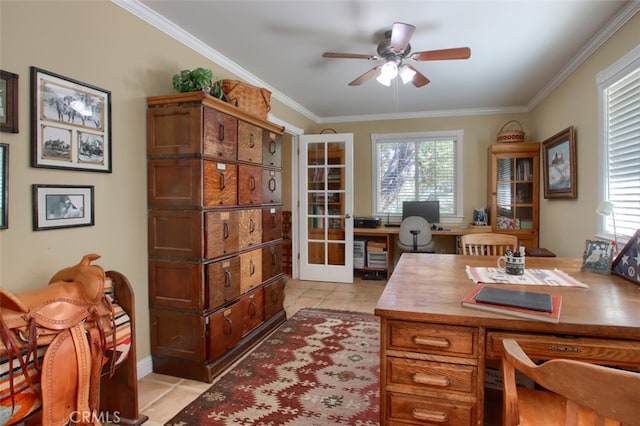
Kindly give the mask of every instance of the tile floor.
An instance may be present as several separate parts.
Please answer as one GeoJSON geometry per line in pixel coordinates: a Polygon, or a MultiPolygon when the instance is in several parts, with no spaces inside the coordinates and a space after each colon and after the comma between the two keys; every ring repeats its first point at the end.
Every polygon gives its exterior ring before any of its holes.
{"type": "MultiPolygon", "coordinates": [[[[290,317],[301,308],[310,307],[345,310],[373,313],[376,304],[384,288],[386,281],[363,280],[356,276],[353,284],[304,281],[289,279],[285,289],[285,298],[284,303],[287,317],[290,317]]],[[[144,426],[159,426],[163,425],[185,406],[211,386],[211,384],[152,373],[141,379],[139,383],[139,404],[142,413],[148,416],[149,420],[144,426]]]]}

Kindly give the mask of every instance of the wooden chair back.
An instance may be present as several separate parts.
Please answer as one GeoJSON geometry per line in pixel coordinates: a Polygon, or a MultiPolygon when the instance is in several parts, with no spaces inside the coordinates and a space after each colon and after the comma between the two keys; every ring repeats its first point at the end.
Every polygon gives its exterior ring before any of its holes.
{"type": "Polygon", "coordinates": [[[485,256],[500,256],[504,255],[507,248],[508,248],[515,252],[518,242],[516,236],[504,234],[490,233],[476,233],[472,234],[466,234],[461,237],[462,252],[464,255],[485,256]]]}
{"type": "Polygon", "coordinates": [[[560,425],[566,426],[625,425],[637,424],[640,417],[640,406],[637,401],[640,390],[640,373],[602,366],[574,360],[556,359],[537,365],[528,357],[514,339],[503,339],[504,349],[502,363],[504,393],[503,408],[503,426],[512,426],[543,425],[547,426],[560,425]],[[515,376],[516,369],[547,390],[535,390],[516,387],[515,376]]]}

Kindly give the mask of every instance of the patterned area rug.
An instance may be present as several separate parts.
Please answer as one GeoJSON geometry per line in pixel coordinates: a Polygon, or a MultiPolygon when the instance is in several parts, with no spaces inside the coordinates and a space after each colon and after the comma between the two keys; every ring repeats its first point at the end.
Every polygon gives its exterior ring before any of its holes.
{"type": "Polygon", "coordinates": [[[331,310],[303,309],[292,316],[250,354],[171,420],[165,426],[208,425],[330,425],[337,424],[360,425],[379,425],[379,318],[373,315],[331,310]]]}

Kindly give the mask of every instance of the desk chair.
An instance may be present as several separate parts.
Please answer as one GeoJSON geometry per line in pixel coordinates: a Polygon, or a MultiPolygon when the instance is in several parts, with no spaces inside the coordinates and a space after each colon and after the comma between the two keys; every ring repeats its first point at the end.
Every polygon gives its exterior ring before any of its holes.
{"type": "Polygon", "coordinates": [[[553,425],[574,426],[638,424],[640,413],[638,398],[640,394],[640,373],[621,370],[573,360],[555,359],[536,366],[514,339],[504,339],[502,365],[504,393],[503,410],[503,426],[553,425]],[[515,370],[520,371],[547,390],[535,390],[516,387],[515,380],[515,370]]]}
{"type": "Polygon", "coordinates": [[[398,246],[402,251],[421,252],[428,252],[433,253],[433,243],[432,239],[431,226],[427,220],[418,216],[409,216],[402,220],[400,227],[398,239],[398,246]]]}
{"type": "Polygon", "coordinates": [[[476,233],[474,234],[466,234],[461,237],[462,254],[466,255],[485,256],[500,256],[504,255],[507,248],[508,248],[515,252],[518,242],[517,237],[512,235],[492,233],[476,233]]]}

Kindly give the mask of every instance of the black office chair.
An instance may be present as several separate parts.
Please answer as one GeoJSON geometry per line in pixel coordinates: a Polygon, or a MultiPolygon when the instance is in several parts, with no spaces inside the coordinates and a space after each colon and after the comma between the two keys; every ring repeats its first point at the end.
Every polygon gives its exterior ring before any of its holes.
{"type": "Polygon", "coordinates": [[[404,251],[434,253],[433,246],[431,227],[430,223],[424,218],[417,216],[411,216],[404,218],[400,226],[398,241],[398,247],[404,251]]]}

